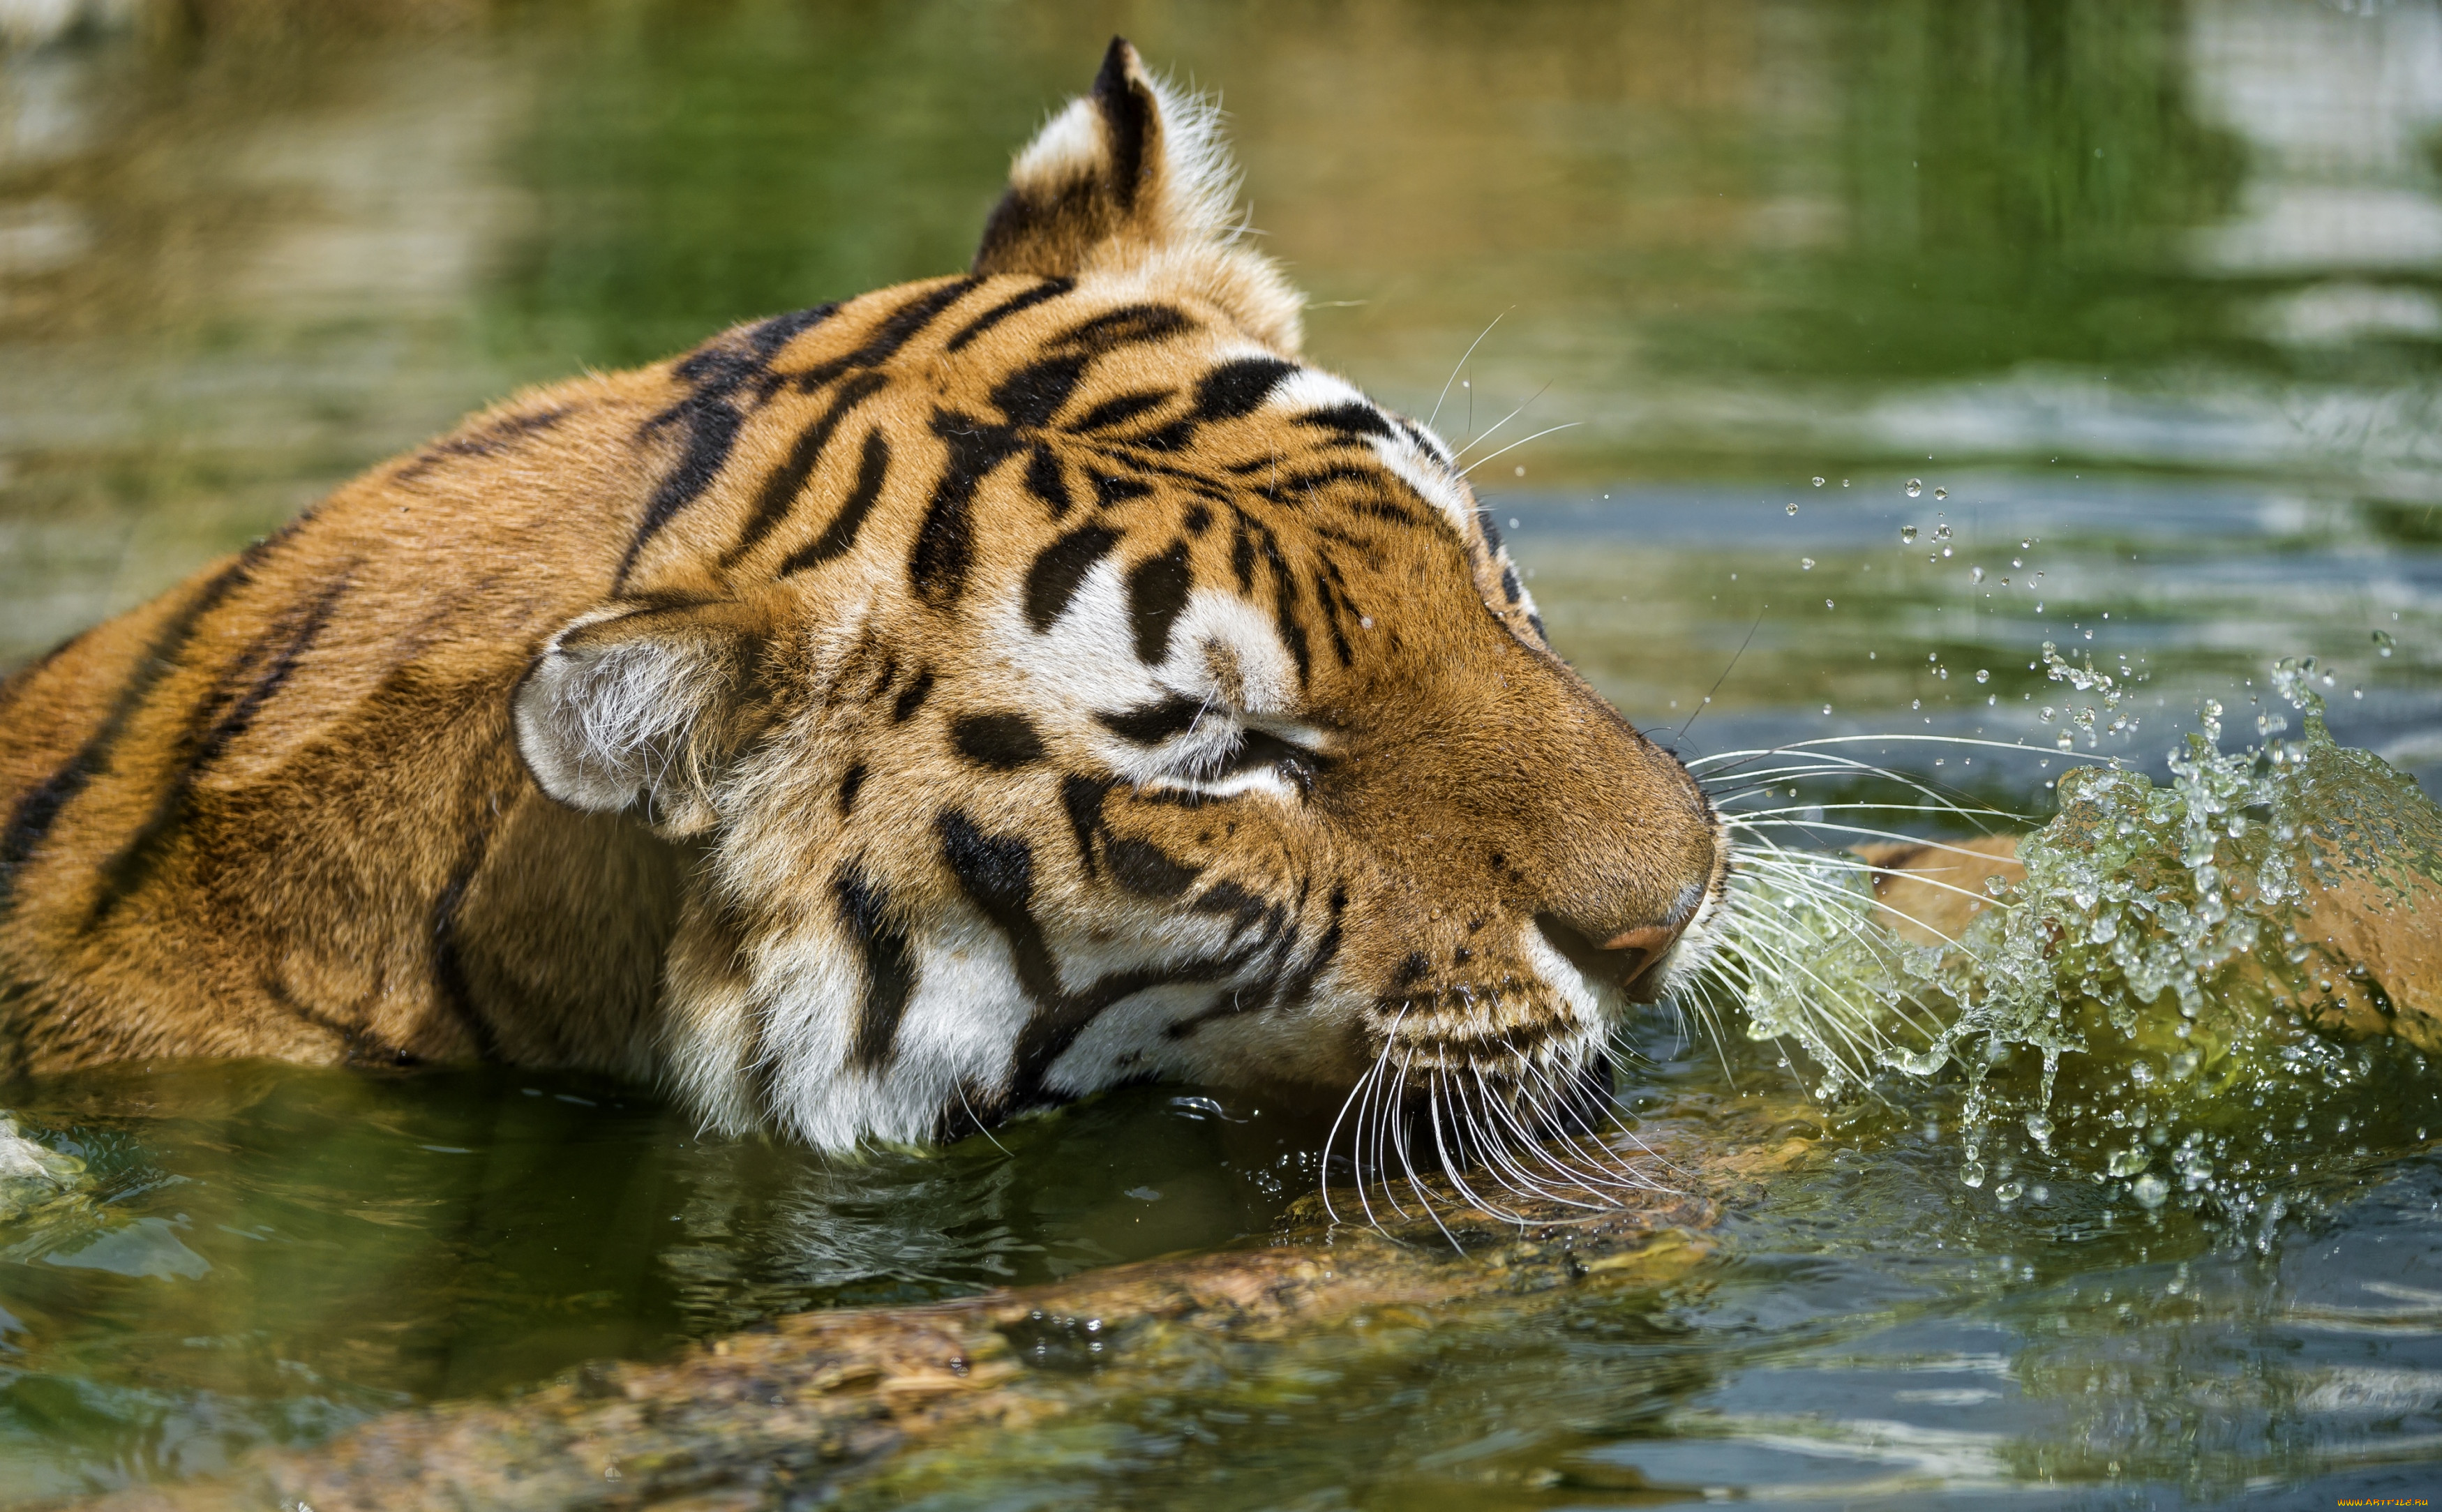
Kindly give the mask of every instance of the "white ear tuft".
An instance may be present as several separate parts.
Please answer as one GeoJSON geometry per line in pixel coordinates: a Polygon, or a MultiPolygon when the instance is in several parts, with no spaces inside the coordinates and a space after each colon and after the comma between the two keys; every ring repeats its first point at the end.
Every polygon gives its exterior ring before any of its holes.
{"type": "Polygon", "coordinates": [[[622,811],[638,806],[656,829],[673,835],[697,833],[717,822],[712,789],[738,742],[744,689],[757,647],[730,605],[689,605],[599,610],[564,628],[536,660],[512,697],[513,723],[519,752],[539,785],[557,801],[592,811],[622,811]]]}
{"type": "Polygon", "coordinates": [[[993,213],[973,267],[979,274],[1019,273],[1066,278],[1155,273],[1182,292],[1217,303],[1255,338],[1289,355],[1299,350],[1302,299],[1269,260],[1239,244],[1245,227],[1236,208],[1237,173],[1221,141],[1219,107],[1148,75],[1133,46],[1115,37],[1089,96],[1072,101],[1016,156],[1008,191],[993,213]]]}

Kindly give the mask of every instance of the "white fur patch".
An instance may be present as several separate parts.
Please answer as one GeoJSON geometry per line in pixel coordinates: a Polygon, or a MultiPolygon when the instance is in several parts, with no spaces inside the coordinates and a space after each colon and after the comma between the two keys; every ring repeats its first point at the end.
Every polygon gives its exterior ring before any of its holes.
{"type": "Polygon", "coordinates": [[[542,789],[562,802],[592,811],[619,811],[645,795],[666,807],[701,787],[702,774],[687,769],[688,732],[728,691],[729,668],[694,636],[652,633],[565,647],[569,635],[612,614],[573,624],[555,637],[515,693],[512,721],[519,752],[542,789]]]}
{"type": "Polygon", "coordinates": [[[1403,432],[1393,438],[1369,438],[1376,453],[1385,466],[1440,511],[1464,538],[1473,537],[1475,501],[1465,482],[1445,461],[1420,446],[1403,432]]]}
{"type": "Polygon", "coordinates": [[[1529,921],[1520,925],[1517,938],[1523,957],[1558,997],[1566,1004],[1579,1025],[1597,1027],[1625,1008],[1623,993],[1587,977],[1543,936],[1541,930],[1529,921]]]}
{"type": "Polygon", "coordinates": [[[1269,611],[1225,589],[1194,591],[1174,623],[1165,660],[1153,667],[1138,661],[1121,559],[1109,556],[1089,571],[1061,615],[1045,632],[1034,631],[1012,598],[998,610],[995,640],[1009,662],[1030,686],[1030,707],[1077,711],[1074,734],[1120,776],[1138,785],[1184,786],[1211,793],[1267,791],[1285,796],[1293,790],[1269,770],[1206,777],[1236,748],[1246,728],[1257,727],[1311,749],[1321,749],[1322,734],[1286,717],[1298,698],[1295,667],[1269,611]],[[1176,698],[1195,701],[1207,709],[1188,730],[1154,747],[1120,738],[1091,716],[1118,714],[1176,698]]]}

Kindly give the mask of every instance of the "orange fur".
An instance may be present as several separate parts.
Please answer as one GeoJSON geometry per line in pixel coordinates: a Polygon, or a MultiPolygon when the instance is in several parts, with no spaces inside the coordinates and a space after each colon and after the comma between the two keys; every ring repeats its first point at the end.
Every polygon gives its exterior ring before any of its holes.
{"type": "Polygon", "coordinates": [[[669,363],[527,392],[341,489],[278,536],[73,643],[0,688],[0,1031],[18,1072],[137,1057],[260,1055],[309,1062],[500,1060],[665,1080],[721,1126],[771,1125],[819,1142],[919,1135],[1146,1074],[1343,1087],[1393,1042],[1412,1065],[1578,1066],[1626,990],[1653,991],[1695,946],[1651,960],[1720,891],[1721,839],[1697,787],[1548,651],[1501,548],[1433,440],[1292,362],[1295,304],[1270,265],[1227,241],[1224,171],[1175,156],[1180,106],[1118,44],[1096,89],[1021,159],[974,272],[735,330],[669,363]]]}

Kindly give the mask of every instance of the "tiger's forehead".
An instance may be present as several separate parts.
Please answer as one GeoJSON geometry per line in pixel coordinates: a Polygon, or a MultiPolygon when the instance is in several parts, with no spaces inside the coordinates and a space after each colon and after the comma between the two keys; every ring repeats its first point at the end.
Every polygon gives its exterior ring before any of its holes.
{"type": "Polygon", "coordinates": [[[1405,524],[1417,505],[1464,537],[1473,534],[1475,512],[1444,445],[1426,428],[1383,409],[1343,379],[1281,357],[1190,302],[1058,280],[962,278],[865,295],[793,331],[761,384],[854,392],[906,377],[923,382],[938,402],[929,427],[970,467],[1023,453],[1030,464],[1023,479],[1056,519],[1082,502],[1108,507],[1169,485],[1215,504],[1254,497],[1275,503],[1306,503],[1331,483],[1366,483],[1395,498],[1365,513],[1405,524]],[[1061,445],[1085,456],[1070,476],[1057,472],[1039,452],[1061,445]],[[1314,453],[1345,452],[1337,470],[1312,467],[1314,453]]]}
{"type": "Polygon", "coordinates": [[[1267,608],[1302,683],[1324,656],[1347,667],[1363,592],[1350,581],[1396,566],[1413,583],[1419,563],[1471,562],[1449,585],[1493,599],[1507,574],[1444,444],[1340,379],[1280,356],[1191,301],[1053,279],[962,277],[887,290],[730,332],[668,369],[683,392],[647,422],[646,434],[671,455],[620,574],[713,561],[728,589],[847,573],[873,591],[910,594],[934,610],[975,609],[980,595],[1047,631],[1098,571],[1121,574],[1139,625],[1175,620],[1192,586],[1223,585],[1267,608]]]}

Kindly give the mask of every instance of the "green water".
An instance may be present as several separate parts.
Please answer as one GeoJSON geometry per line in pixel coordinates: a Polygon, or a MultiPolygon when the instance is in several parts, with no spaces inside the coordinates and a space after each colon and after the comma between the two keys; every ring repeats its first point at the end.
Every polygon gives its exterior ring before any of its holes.
{"type": "MultiPolygon", "coordinates": [[[[0,665],[12,665],[267,529],[337,482],[520,383],[658,356],[728,322],[961,264],[1011,149],[1122,29],[1153,59],[1226,94],[1257,225],[1308,291],[1314,356],[1420,413],[1494,318],[1439,415],[1463,439],[1532,400],[1484,449],[1565,424],[1473,475],[1510,532],[1557,641],[1634,719],[1699,755],[1841,734],[1951,735],[2026,743],[2026,754],[1879,742],[1857,754],[1997,809],[2049,818],[2069,760],[2117,755],[2161,790],[2204,699],[2219,701],[2230,750],[2297,716],[2268,675],[2279,656],[2320,657],[2331,734],[2428,784],[2442,767],[2442,10],[2415,3],[1060,5],[428,4],[163,8],[0,56],[0,665]],[[2116,679],[2118,705],[2046,676],[2044,642],[2116,679]]],[[[2047,1176],[2010,1083],[1977,1105],[1956,1075],[1825,1107],[1834,1158],[1733,1219],[1722,1257],[1667,1294],[1529,1313],[1457,1308],[1391,1349],[1299,1357],[1293,1377],[1193,1383],[1113,1419],[992,1445],[894,1483],[897,1505],[1485,1506],[1656,1505],[1715,1492],[1824,1505],[2316,1505],[2442,1485],[2442,1178],[2430,1079],[2380,1046],[2284,1137],[2279,1211],[2192,1201],[2168,1147],[2149,1157],[2181,1195],[2151,1208],[2066,1143],[2047,1176]]],[[[247,1066],[121,1070],[7,1088],[0,1102],[94,1176],[82,1195],[0,1226],[0,1504],[210,1470],[256,1443],[310,1441],[399,1403],[514,1390],[600,1356],[647,1356],[792,1308],[932,1297],[1259,1233],[1313,1177],[1318,1128],[1237,1100],[1146,1090],[926,1157],[850,1162],[701,1139],[644,1090],[505,1075],[381,1077],[247,1066]]],[[[1684,1046],[1657,1014],[1622,1085],[1631,1107],[1814,1077],[1765,1043],[1684,1046]]]]}

